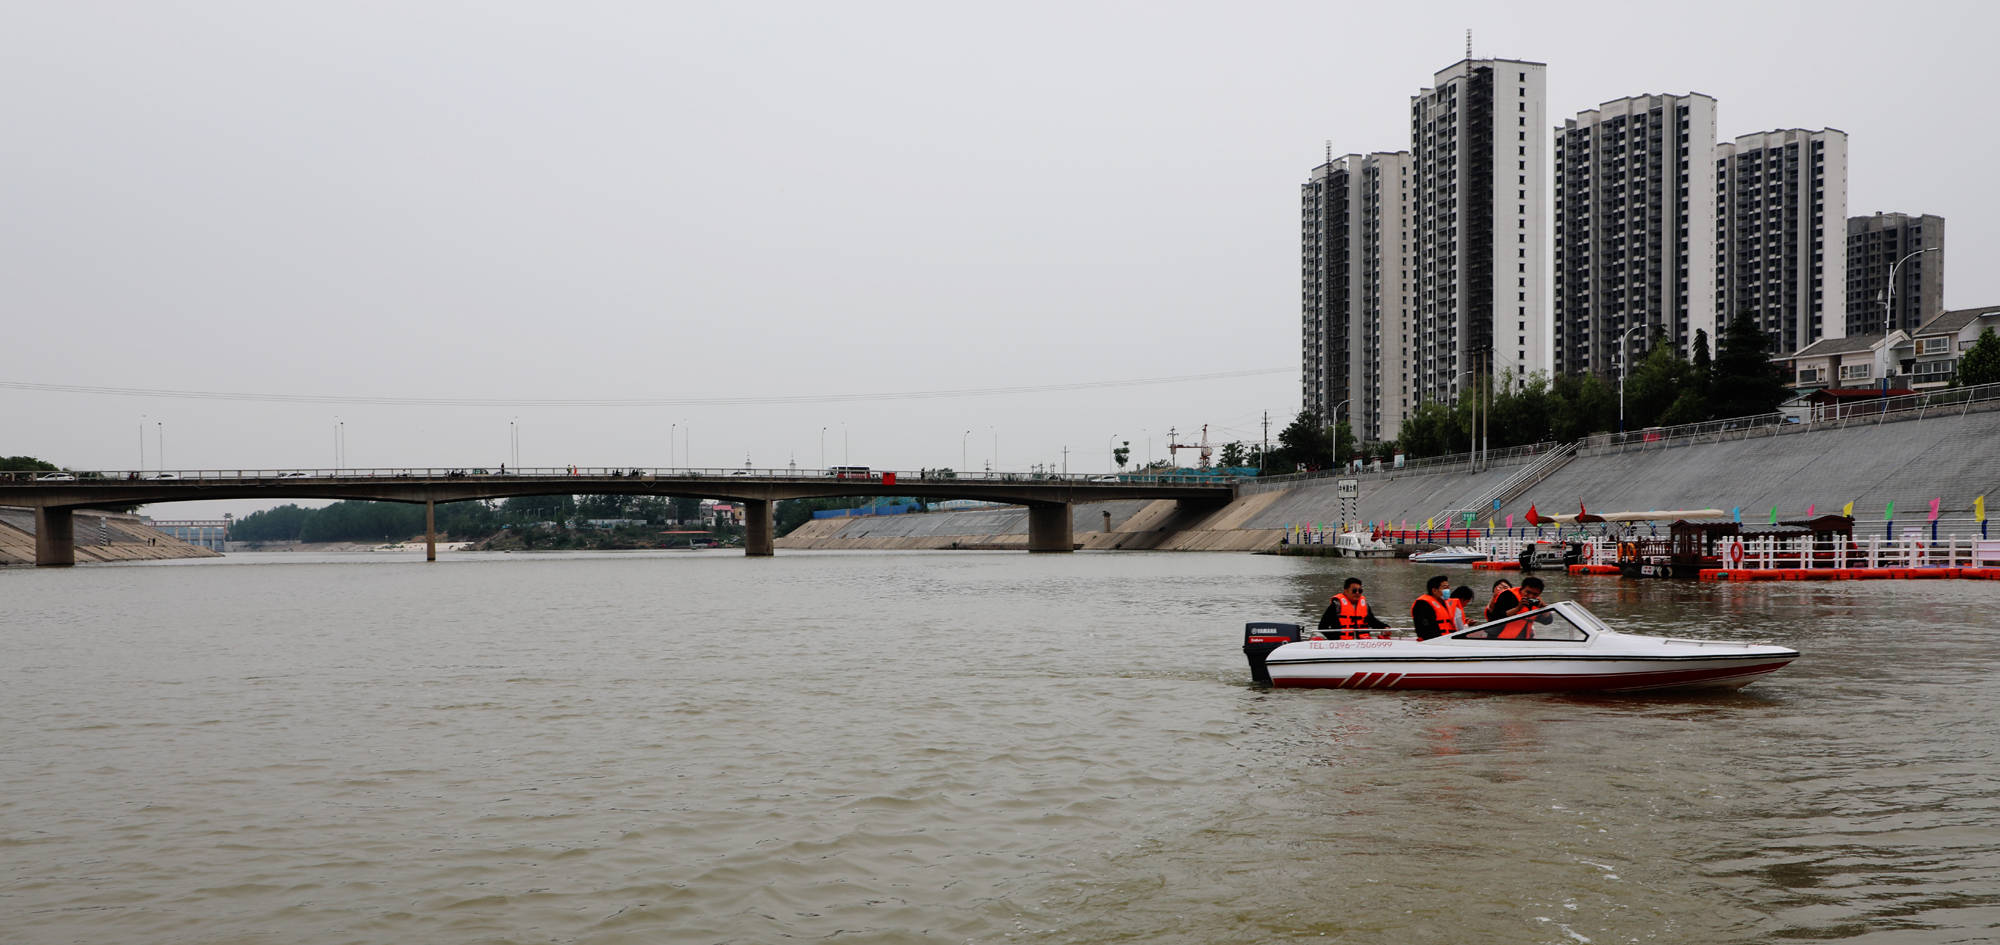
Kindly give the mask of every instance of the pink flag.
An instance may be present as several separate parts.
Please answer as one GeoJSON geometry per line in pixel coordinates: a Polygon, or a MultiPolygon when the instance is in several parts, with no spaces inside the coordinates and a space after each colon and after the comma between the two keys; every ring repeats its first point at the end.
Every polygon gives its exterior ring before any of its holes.
{"type": "Polygon", "coordinates": [[[1933,498],[1930,503],[1929,521],[1935,521],[1939,518],[1941,498],[1933,498]]]}
{"type": "Polygon", "coordinates": [[[1809,518],[1813,517],[1815,506],[1814,504],[1809,503],[1806,512],[1806,516],[1809,518]]]}
{"type": "Polygon", "coordinates": [[[1506,517],[1505,521],[1506,523],[1506,527],[1510,529],[1513,528],[1514,515],[1510,512],[1506,517]]]}

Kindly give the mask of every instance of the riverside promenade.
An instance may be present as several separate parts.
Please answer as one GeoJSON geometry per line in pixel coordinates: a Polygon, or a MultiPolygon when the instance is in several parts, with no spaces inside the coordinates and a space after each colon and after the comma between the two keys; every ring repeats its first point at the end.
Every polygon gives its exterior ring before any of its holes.
{"type": "MultiPolygon", "coordinates": [[[[1939,536],[1976,537],[1975,499],[2000,497],[2000,397],[1940,407],[1925,405],[1811,423],[1707,424],[1497,453],[1483,466],[1459,456],[1405,469],[1239,481],[1233,501],[1211,511],[1185,510],[1170,502],[1080,503],[1071,509],[1073,533],[1080,549],[1257,551],[1275,548],[1291,528],[1377,521],[1418,528],[1449,513],[1459,524],[1470,509],[1477,529],[1494,523],[1494,535],[1532,536],[1525,516],[1531,505],[1543,514],[1689,508],[1738,510],[1745,521],[1767,521],[1774,508],[1785,519],[1838,512],[1851,501],[1858,535],[1884,535],[1918,527],[1930,532],[1930,503],[1937,499],[1939,536]],[[1342,499],[1341,481],[1350,481],[1354,497],[1342,499]]],[[[780,548],[999,548],[1020,546],[1026,539],[1022,509],[816,520],[776,542],[780,548]]]]}

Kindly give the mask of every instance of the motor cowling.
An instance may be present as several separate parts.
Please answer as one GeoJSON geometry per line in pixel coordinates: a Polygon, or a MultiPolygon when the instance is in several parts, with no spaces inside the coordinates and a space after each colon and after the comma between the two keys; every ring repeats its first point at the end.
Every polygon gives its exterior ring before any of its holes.
{"type": "Polygon", "coordinates": [[[1243,650],[1251,670],[1253,681],[1267,684],[1271,681],[1265,663],[1267,655],[1280,646],[1303,640],[1303,627],[1298,624],[1275,622],[1248,622],[1245,627],[1245,639],[1243,650]]]}

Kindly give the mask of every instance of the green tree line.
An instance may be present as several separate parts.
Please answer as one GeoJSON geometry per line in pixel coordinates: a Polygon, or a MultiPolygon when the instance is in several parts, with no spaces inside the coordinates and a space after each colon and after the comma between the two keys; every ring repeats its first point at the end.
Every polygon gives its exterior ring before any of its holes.
{"type": "MultiPolygon", "coordinates": [[[[564,523],[594,519],[635,519],[662,526],[675,521],[693,521],[701,515],[699,498],[613,495],[552,495],[517,497],[496,503],[474,500],[438,504],[435,510],[437,531],[456,540],[479,540],[507,527],[543,522],[564,523]]],[[[350,500],[311,510],[292,503],[246,515],[230,524],[229,540],[255,542],[292,541],[319,542],[348,541],[395,541],[424,534],[424,508],[422,504],[350,500]]]]}

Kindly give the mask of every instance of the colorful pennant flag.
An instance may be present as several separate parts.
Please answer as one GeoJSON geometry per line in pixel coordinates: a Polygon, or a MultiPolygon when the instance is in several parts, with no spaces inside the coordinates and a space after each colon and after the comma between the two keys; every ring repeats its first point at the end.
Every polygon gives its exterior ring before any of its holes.
{"type": "Polygon", "coordinates": [[[1771,509],[1770,516],[1770,524],[1775,525],[1778,523],[1778,508],[1775,504],[1771,509]]]}
{"type": "Polygon", "coordinates": [[[1884,514],[1885,520],[1893,520],[1894,501],[1892,499],[1887,501],[1884,514]]]}
{"type": "Polygon", "coordinates": [[[1983,523],[1986,521],[1985,505],[1984,495],[1976,497],[1974,504],[1975,521],[1983,523]]]}
{"type": "Polygon", "coordinates": [[[1928,519],[1934,523],[1938,520],[1940,513],[1940,508],[1941,498],[1934,498],[1930,501],[1929,514],[1928,519]]]}
{"type": "Polygon", "coordinates": [[[1742,522],[1740,507],[1732,507],[1731,512],[1732,520],[1739,524],[1742,522]]]}
{"type": "Polygon", "coordinates": [[[1506,527],[1511,530],[1514,526],[1514,515],[1510,512],[1505,519],[1506,527]]]}
{"type": "Polygon", "coordinates": [[[1844,517],[1852,518],[1854,502],[1850,501],[1843,506],[1842,513],[1844,517]]]}
{"type": "Polygon", "coordinates": [[[1530,508],[1526,514],[1526,522],[1530,525],[1540,525],[1540,519],[1535,506],[1532,502],[1530,508]]]}
{"type": "Polygon", "coordinates": [[[1810,503],[1809,504],[1806,510],[1806,514],[1807,518],[1812,518],[1814,515],[1815,505],[1810,503]]]}

